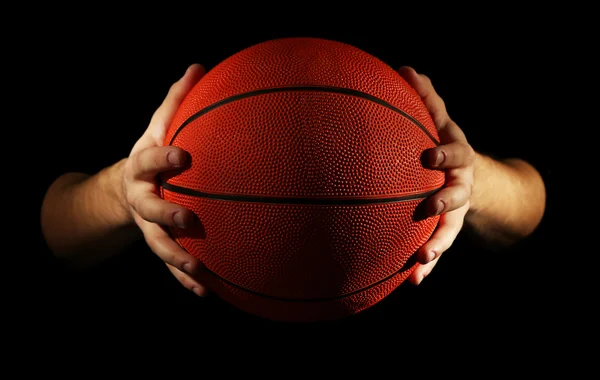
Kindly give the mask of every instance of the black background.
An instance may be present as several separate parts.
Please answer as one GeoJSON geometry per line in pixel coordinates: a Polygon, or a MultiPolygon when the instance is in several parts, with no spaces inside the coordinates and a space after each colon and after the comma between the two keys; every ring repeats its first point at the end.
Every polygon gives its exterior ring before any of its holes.
{"type": "Polygon", "coordinates": [[[577,99],[568,86],[579,67],[580,38],[587,38],[586,31],[552,22],[551,18],[517,15],[456,21],[421,18],[419,22],[407,23],[405,14],[392,22],[369,17],[369,26],[355,19],[334,23],[325,16],[302,22],[217,18],[205,14],[196,20],[179,15],[174,27],[152,20],[120,18],[57,18],[36,25],[26,43],[14,41],[14,61],[20,68],[14,79],[19,84],[12,141],[36,170],[17,169],[11,176],[12,183],[32,183],[27,203],[17,203],[28,215],[13,231],[26,234],[19,244],[25,253],[6,266],[10,301],[14,299],[13,315],[30,326],[58,326],[65,331],[92,325],[112,323],[134,329],[141,321],[159,329],[163,323],[202,326],[261,326],[296,327],[262,320],[236,310],[213,296],[202,300],[180,286],[156,256],[143,244],[83,276],[68,276],[51,262],[39,232],[39,208],[46,187],[59,175],[70,170],[93,173],[125,156],[142,133],[173,82],[179,79],[189,65],[198,62],[208,69],[241,49],[267,39],[290,36],[310,36],[328,38],[356,45],[396,68],[406,64],[429,76],[450,112],[476,150],[500,157],[522,157],[536,166],[546,181],[548,196],[547,213],[535,234],[511,251],[497,252],[473,244],[462,234],[419,288],[406,284],[371,309],[341,321],[315,325],[333,327],[375,322],[402,332],[450,330],[473,336],[492,336],[497,340],[516,340],[537,345],[563,337],[574,337],[575,321],[588,307],[567,286],[573,279],[571,228],[573,224],[561,218],[568,207],[566,181],[576,175],[577,169],[566,164],[567,148],[580,138],[563,132],[572,128],[571,112],[577,99]],[[565,321],[563,314],[577,317],[565,321]]]}

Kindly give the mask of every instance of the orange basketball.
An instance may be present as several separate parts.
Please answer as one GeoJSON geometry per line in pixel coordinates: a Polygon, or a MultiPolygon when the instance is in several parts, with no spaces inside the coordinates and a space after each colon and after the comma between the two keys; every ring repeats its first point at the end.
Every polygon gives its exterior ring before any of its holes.
{"type": "Polygon", "coordinates": [[[421,161],[422,152],[439,144],[436,128],[419,96],[396,71],[377,58],[349,44],[314,38],[283,38],[264,42],[247,48],[226,59],[207,73],[184,99],[166,134],[165,145],[178,146],[191,154],[191,164],[184,170],[161,179],[160,193],[163,198],[191,209],[200,221],[198,227],[190,229],[171,229],[172,236],[182,247],[205,264],[207,272],[202,280],[221,298],[242,310],[265,318],[282,321],[312,321],[341,318],[369,308],[387,296],[407,278],[414,268],[413,253],[431,237],[440,217],[420,218],[415,216],[418,204],[442,187],[445,179],[443,171],[425,169],[421,161]]]}

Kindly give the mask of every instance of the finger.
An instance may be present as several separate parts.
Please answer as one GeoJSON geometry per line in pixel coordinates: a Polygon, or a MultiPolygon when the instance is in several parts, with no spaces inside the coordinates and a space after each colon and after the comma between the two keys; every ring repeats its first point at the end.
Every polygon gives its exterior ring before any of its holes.
{"type": "Polygon", "coordinates": [[[156,147],[151,147],[141,150],[129,158],[129,169],[126,173],[130,179],[144,180],[154,182],[155,178],[158,173],[183,167],[186,163],[188,159],[188,153],[179,147],[169,146],[160,146],[156,147]]]}
{"type": "Polygon", "coordinates": [[[456,141],[450,143],[441,145],[427,150],[426,153],[426,165],[431,168],[440,169],[452,169],[465,167],[473,163],[475,157],[475,153],[472,146],[461,141],[456,141]]]}
{"type": "Polygon", "coordinates": [[[439,215],[453,211],[464,206],[469,200],[471,196],[472,190],[470,183],[458,180],[451,180],[444,188],[432,195],[426,200],[427,204],[427,209],[428,215],[432,216],[439,215]]]}
{"type": "Polygon", "coordinates": [[[437,259],[448,249],[449,249],[460,232],[463,226],[464,218],[469,206],[464,206],[451,212],[447,212],[441,216],[437,228],[430,238],[418,251],[416,255],[417,262],[421,264],[427,264],[437,259]]]}
{"type": "Polygon", "coordinates": [[[143,229],[145,239],[150,249],[166,263],[191,276],[197,275],[204,267],[201,262],[182,248],[159,226],[155,224],[146,223],[143,229]]]}
{"type": "Polygon", "coordinates": [[[203,66],[199,64],[192,64],[186,71],[183,77],[173,84],[171,86],[165,98],[162,103],[154,113],[151,119],[149,130],[156,142],[162,145],[167,127],[185,97],[190,91],[205,74],[206,72],[203,66]]]}
{"type": "Polygon", "coordinates": [[[190,228],[197,222],[197,218],[192,211],[184,207],[168,201],[161,198],[156,194],[150,191],[143,191],[140,195],[128,194],[128,202],[135,211],[141,217],[148,222],[155,223],[160,225],[181,228],[190,228]]]}
{"type": "Polygon", "coordinates": [[[169,264],[166,264],[168,268],[176,279],[186,288],[201,297],[206,297],[209,293],[209,289],[197,281],[189,275],[181,271],[175,267],[169,264]]]}
{"type": "Polygon", "coordinates": [[[442,142],[447,141],[468,143],[465,135],[461,128],[453,121],[450,119],[448,119],[447,123],[438,127],[438,131],[440,138],[442,142]]]}
{"type": "Polygon", "coordinates": [[[436,92],[429,77],[423,74],[418,74],[412,67],[404,66],[398,70],[399,73],[406,81],[417,93],[421,98],[432,117],[435,124],[438,128],[446,124],[449,119],[444,101],[436,92]]]}
{"type": "Polygon", "coordinates": [[[408,282],[414,285],[418,285],[430,274],[437,263],[439,259],[439,257],[434,260],[426,264],[417,263],[415,268],[408,278],[408,282]]]}
{"type": "Polygon", "coordinates": [[[183,77],[171,86],[167,95],[160,107],[163,117],[170,120],[172,116],[190,90],[191,90],[204,75],[206,72],[203,66],[199,64],[194,64],[189,66],[183,77]]]}

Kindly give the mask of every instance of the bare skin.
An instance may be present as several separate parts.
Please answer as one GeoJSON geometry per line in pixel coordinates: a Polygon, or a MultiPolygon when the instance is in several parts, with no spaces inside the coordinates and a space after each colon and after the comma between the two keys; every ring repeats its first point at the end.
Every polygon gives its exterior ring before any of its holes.
{"type": "Polygon", "coordinates": [[[429,167],[446,170],[446,186],[427,200],[430,215],[441,214],[438,227],[428,242],[424,244],[417,253],[418,266],[409,278],[410,282],[417,285],[431,272],[441,256],[452,244],[465,224],[487,245],[499,248],[506,248],[528,236],[537,228],[545,212],[546,192],[544,183],[540,174],[532,165],[519,158],[496,160],[477,152],[470,146],[464,133],[450,117],[446,109],[444,101],[436,92],[429,78],[410,67],[403,67],[398,70],[400,74],[417,92],[425,104],[433,119],[439,134],[441,145],[426,152],[429,167]]]}
{"type": "MultiPolygon", "coordinates": [[[[127,157],[92,175],[84,173],[67,173],[57,178],[48,189],[42,205],[41,214],[42,231],[49,247],[57,257],[75,269],[90,267],[126,249],[129,244],[144,238],[150,249],[163,260],[176,279],[185,287],[200,296],[207,295],[208,289],[195,277],[203,268],[202,263],[182,249],[166,232],[166,226],[190,227],[196,222],[195,214],[183,207],[166,201],[157,196],[156,174],[179,168],[186,163],[187,153],[179,148],[162,145],[167,128],[175,112],[185,96],[206,72],[200,64],[190,66],[183,77],[172,86],[162,104],[155,112],[147,129],[136,143],[127,157]]],[[[398,72],[420,95],[431,114],[440,135],[441,145],[427,152],[427,166],[446,171],[447,182],[444,188],[426,200],[430,215],[441,215],[438,228],[417,253],[418,265],[409,278],[410,283],[417,285],[431,272],[444,252],[448,250],[462,229],[466,225],[489,245],[507,247],[529,236],[539,224],[545,211],[545,187],[539,172],[528,163],[518,158],[496,160],[474,151],[463,132],[449,116],[443,101],[435,91],[429,78],[408,67],[401,67],[398,72]]]]}

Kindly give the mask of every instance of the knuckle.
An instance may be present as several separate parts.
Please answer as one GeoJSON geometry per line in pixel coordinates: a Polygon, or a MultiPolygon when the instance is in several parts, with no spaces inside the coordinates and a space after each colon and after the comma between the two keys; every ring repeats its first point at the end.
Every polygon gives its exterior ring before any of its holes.
{"type": "Polygon", "coordinates": [[[464,199],[462,203],[462,205],[468,203],[473,191],[473,183],[471,182],[465,182],[463,185],[463,191],[464,199]]]}
{"type": "Polygon", "coordinates": [[[469,144],[465,144],[466,159],[468,164],[472,163],[474,161],[475,157],[475,151],[471,145],[469,144]]]}
{"type": "MultiPolygon", "coordinates": [[[[439,112],[434,112],[432,115],[434,122],[435,125],[439,127],[438,128],[444,125],[445,125],[447,119],[445,114],[446,113],[442,112],[437,111],[439,112]]],[[[443,108],[443,104],[442,102],[442,106],[443,108]]]]}
{"type": "Polygon", "coordinates": [[[182,260],[178,257],[177,253],[171,250],[167,249],[168,250],[164,250],[162,257],[165,262],[167,262],[177,269],[182,272],[184,272],[183,264],[184,264],[183,260],[182,260]]]}
{"type": "Polygon", "coordinates": [[[470,198],[471,190],[471,184],[467,183],[464,183],[461,190],[460,195],[461,196],[457,196],[456,202],[458,206],[462,207],[468,200],[470,198]]]}
{"type": "Polygon", "coordinates": [[[461,181],[457,181],[455,186],[448,191],[445,195],[445,199],[444,199],[449,209],[454,209],[456,204],[458,204],[464,193],[464,185],[461,181]]]}
{"type": "Polygon", "coordinates": [[[131,191],[128,191],[125,197],[127,204],[128,204],[137,212],[136,202],[135,197],[132,193],[131,191]]]}
{"type": "Polygon", "coordinates": [[[172,96],[176,95],[179,91],[182,85],[182,81],[180,80],[177,81],[171,84],[170,89],[169,87],[168,95],[172,96]]]}
{"type": "Polygon", "coordinates": [[[128,193],[127,197],[127,201],[134,210],[144,218],[145,218],[142,212],[141,202],[140,197],[130,193],[128,193]]]}
{"type": "Polygon", "coordinates": [[[444,99],[439,96],[438,95],[438,100],[440,108],[441,109],[446,110],[446,103],[444,99]]]}
{"type": "Polygon", "coordinates": [[[459,207],[463,204],[467,194],[467,183],[460,180],[457,180],[447,194],[445,200],[448,206],[448,210],[454,210],[459,207]]]}
{"type": "Polygon", "coordinates": [[[133,166],[132,170],[134,174],[134,175],[139,173],[143,170],[144,164],[143,156],[142,152],[139,152],[133,156],[133,166]]]}
{"type": "Polygon", "coordinates": [[[134,159],[132,160],[131,158],[127,160],[123,170],[123,177],[126,181],[130,181],[133,177],[133,171],[134,159]]]}
{"type": "Polygon", "coordinates": [[[151,248],[155,254],[161,258],[165,263],[181,271],[182,266],[181,260],[177,260],[177,255],[170,250],[165,248],[169,245],[166,245],[164,241],[164,237],[160,236],[153,236],[149,239],[152,242],[148,244],[151,248]]]}
{"type": "Polygon", "coordinates": [[[432,83],[431,79],[426,75],[424,74],[419,74],[422,80],[424,80],[426,84],[431,85],[432,83]]]}

